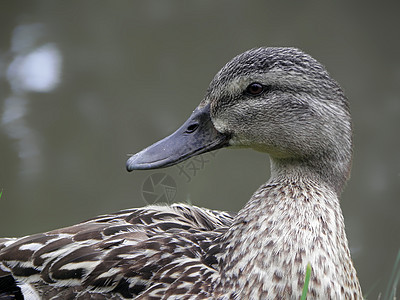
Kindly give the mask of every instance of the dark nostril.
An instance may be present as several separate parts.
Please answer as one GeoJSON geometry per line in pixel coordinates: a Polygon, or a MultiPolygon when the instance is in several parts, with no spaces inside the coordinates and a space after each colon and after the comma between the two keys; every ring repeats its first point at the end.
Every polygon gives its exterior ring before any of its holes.
{"type": "Polygon", "coordinates": [[[195,123],[190,125],[187,127],[186,133],[192,133],[198,128],[199,124],[195,123]]]}

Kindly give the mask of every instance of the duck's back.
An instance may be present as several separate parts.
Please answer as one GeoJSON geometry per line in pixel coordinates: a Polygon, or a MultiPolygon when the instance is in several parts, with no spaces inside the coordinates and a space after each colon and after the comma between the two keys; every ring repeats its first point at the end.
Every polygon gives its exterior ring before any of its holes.
{"type": "Polygon", "coordinates": [[[215,250],[212,243],[231,223],[233,218],[230,214],[182,204],[174,204],[170,206],[150,206],[138,209],[125,210],[114,214],[104,215],[70,227],[17,239],[4,239],[0,241],[0,300],[2,280],[10,288],[10,281],[16,279],[20,286],[3,292],[4,297],[9,293],[20,293],[19,288],[26,294],[30,293],[32,298],[49,299],[56,297],[67,299],[108,299],[131,298],[139,294],[142,296],[161,295],[172,292],[176,294],[187,293],[199,294],[210,279],[216,268],[215,250]]]}

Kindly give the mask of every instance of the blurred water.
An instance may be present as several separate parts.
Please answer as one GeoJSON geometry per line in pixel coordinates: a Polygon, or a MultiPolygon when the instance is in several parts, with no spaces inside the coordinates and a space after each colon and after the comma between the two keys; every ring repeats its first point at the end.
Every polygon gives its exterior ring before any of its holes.
{"type": "MultiPolygon", "coordinates": [[[[24,1],[2,1],[0,10],[0,188],[3,192],[0,202],[0,236],[19,236],[69,225],[98,214],[147,204],[143,194],[143,184],[153,171],[127,173],[124,168],[127,156],[172,132],[187,118],[200,101],[210,81],[219,68],[235,55],[247,49],[262,45],[299,47],[324,63],[333,76],[342,84],[351,103],[355,134],[355,150],[352,178],[341,199],[352,253],[364,291],[378,283],[368,298],[376,299],[378,292],[384,290],[400,244],[399,192],[400,180],[399,138],[400,118],[400,49],[398,7],[396,2],[363,3],[259,2],[220,1],[182,2],[172,1],[98,2],[24,1]]],[[[190,202],[200,206],[235,211],[239,210],[255,189],[268,178],[268,159],[262,154],[245,150],[222,150],[202,161],[195,161],[183,166],[164,169],[177,185],[173,191],[175,201],[190,202]]]]}

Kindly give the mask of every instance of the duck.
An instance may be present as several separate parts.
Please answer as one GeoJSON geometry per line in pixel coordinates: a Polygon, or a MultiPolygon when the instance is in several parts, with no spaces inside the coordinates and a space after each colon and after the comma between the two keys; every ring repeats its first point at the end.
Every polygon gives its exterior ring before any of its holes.
{"type": "Polygon", "coordinates": [[[352,156],[352,124],[348,101],[341,87],[329,74],[323,65],[309,55],[296,48],[282,47],[262,47],[249,50],[233,58],[213,78],[203,99],[184,124],[170,135],[130,157],[125,165],[128,171],[166,168],[201,154],[223,148],[249,148],[269,155],[271,169],[270,178],[259,188],[237,214],[178,203],[167,205],[151,205],[99,216],[72,226],[19,238],[0,238],[0,299],[300,299],[304,287],[307,265],[312,268],[306,299],[362,299],[362,292],[349,249],[339,197],[350,175],[352,156]]]}

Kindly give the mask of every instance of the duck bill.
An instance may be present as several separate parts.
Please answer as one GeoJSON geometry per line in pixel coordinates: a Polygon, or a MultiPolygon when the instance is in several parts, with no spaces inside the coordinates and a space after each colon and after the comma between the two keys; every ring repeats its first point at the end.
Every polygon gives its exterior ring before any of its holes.
{"type": "Polygon", "coordinates": [[[219,132],[215,128],[211,120],[209,103],[207,106],[197,108],[183,125],[171,135],[146,148],[128,159],[126,166],[128,171],[163,168],[174,165],[191,157],[221,148],[229,145],[230,136],[219,132]]]}

